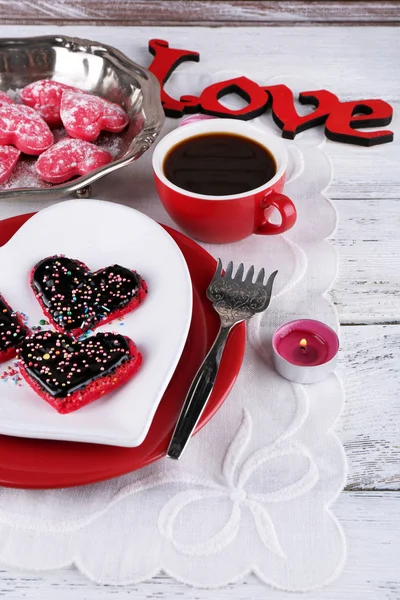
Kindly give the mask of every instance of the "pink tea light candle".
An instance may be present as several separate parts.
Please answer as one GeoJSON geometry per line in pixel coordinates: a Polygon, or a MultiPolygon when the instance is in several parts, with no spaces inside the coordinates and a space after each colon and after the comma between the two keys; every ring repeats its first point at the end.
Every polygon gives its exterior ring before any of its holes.
{"type": "Polygon", "coordinates": [[[328,325],[315,320],[303,319],[286,323],[277,329],[272,338],[273,362],[278,373],[290,381],[305,384],[315,383],[326,379],[336,368],[339,343],[337,335],[328,325]]]}

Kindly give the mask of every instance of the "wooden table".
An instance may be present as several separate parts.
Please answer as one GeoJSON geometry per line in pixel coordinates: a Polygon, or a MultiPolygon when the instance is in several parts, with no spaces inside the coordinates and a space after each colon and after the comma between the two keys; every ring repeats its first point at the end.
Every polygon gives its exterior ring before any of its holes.
{"type": "MultiPolygon", "coordinates": [[[[348,541],[348,558],[343,574],[331,587],[306,595],[308,600],[375,600],[400,598],[400,287],[399,233],[400,229],[400,148],[396,138],[394,143],[372,148],[359,148],[329,142],[325,149],[333,162],[334,178],[329,193],[339,214],[339,224],[333,240],[340,257],[340,273],[331,294],[340,316],[343,349],[341,371],[347,395],[346,407],[338,428],[349,459],[348,487],[336,503],[335,510],[345,529],[348,541]]],[[[204,2],[138,2],[120,1],[115,4],[103,0],[60,3],[54,7],[43,0],[35,3],[22,1],[0,3],[0,19],[11,24],[17,21],[48,23],[46,27],[2,27],[2,36],[47,34],[57,31],[112,43],[146,66],[150,61],[145,44],[152,37],[169,39],[171,45],[198,50],[205,59],[212,51],[216,69],[233,68],[253,73],[255,65],[270,75],[295,73],[337,93],[341,99],[381,97],[393,104],[395,115],[392,127],[399,136],[400,86],[399,68],[400,50],[400,30],[392,26],[400,22],[399,2],[214,2],[212,7],[204,2]],[[107,25],[111,21],[133,25],[143,22],[152,28],[76,27],[85,22],[107,25]],[[188,18],[199,24],[245,24],[244,28],[201,29],[187,25],[188,18]],[[157,30],[161,15],[169,26],[157,30]],[[61,18],[70,25],[61,29],[56,28],[61,18]],[[348,25],[370,23],[374,26],[352,27],[348,25]],[[12,11],[12,4],[19,7],[18,17],[12,11]]],[[[0,597],[42,599],[142,598],[235,599],[292,599],[305,597],[268,589],[251,576],[244,582],[216,592],[188,588],[161,574],[147,583],[119,588],[111,586],[99,588],[72,568],[37,574],[4,567],[0,572],[0,597]]],[[[32,204],[0,205],[0,218],[32,209],[32,204]]]]}

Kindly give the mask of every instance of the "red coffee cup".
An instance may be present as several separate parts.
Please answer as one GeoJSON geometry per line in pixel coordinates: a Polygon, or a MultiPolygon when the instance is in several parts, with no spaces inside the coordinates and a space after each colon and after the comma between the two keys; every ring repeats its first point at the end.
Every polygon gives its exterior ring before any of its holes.
{"type": "Polygon", "coordinates": [[[290,229],[296,221],[296,210],[294,204],[288,197],[281,193],[284,187],[288,158],[285,143],[271,132],[263,130],[243,121],[232,119],[208,119],[189,123],[170,132],[158,143],[153,155],[153,167],[156,186],[160,199],[171,218],[190,236],[202,241],[212,243],[225,243],[234,242],[254,234],[265,235],[273,235],[282,233],[290,229]],[[182,141],[199,135],[213,132],[237,134],[254,140],[269,150],[275,158],[277,171],[273,178],[261,186],[248,192],[226,196],[212,196],[199,194],[180,188],[167,179],[163,170],[163,164],[166,156],[172,148],[182,141]],[[281,214],[281,223],[278,225],[268,221],[273,207],[281,214]]]}

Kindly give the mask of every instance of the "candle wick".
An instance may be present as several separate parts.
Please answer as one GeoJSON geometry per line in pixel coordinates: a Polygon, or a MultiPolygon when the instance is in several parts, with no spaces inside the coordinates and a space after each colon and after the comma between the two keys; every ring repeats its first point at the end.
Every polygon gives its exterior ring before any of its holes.
{"type": "Polygon", "coordinates": [[[300,349],[302,353],[305,353],[307,350],[307,340],[305,339],[301,339],[300,344],[300,349]]]}

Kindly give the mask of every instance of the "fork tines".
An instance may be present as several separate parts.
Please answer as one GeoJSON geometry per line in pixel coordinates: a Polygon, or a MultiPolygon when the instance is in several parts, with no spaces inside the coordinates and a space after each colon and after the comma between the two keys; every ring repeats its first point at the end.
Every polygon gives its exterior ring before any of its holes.
{"type": "MultiPolygon", "coordinates": [[[[213,280],[231,280],[237,283],[243,282],[243,277],[245,269],[243,263],[240,263],[236,271],[235,275],[233,275],[234,269],[233,261],[229,262],[224,273],[223,272],[222,263],[220,259],[218,259],[218,263],[215,275],[213,280]]],[[[255,269],[253,265],[251,265],[246,274],[244,280],[245,284],[253,284],[255,269]]],[[[264,286],[265,270],[263,267],[257,275],[255,283],[257,285],[264,286]]],[[[270,280],[275,278],[277,271],[275,271],[270,277],[266,285],[270,284],[270,280]]]]}

